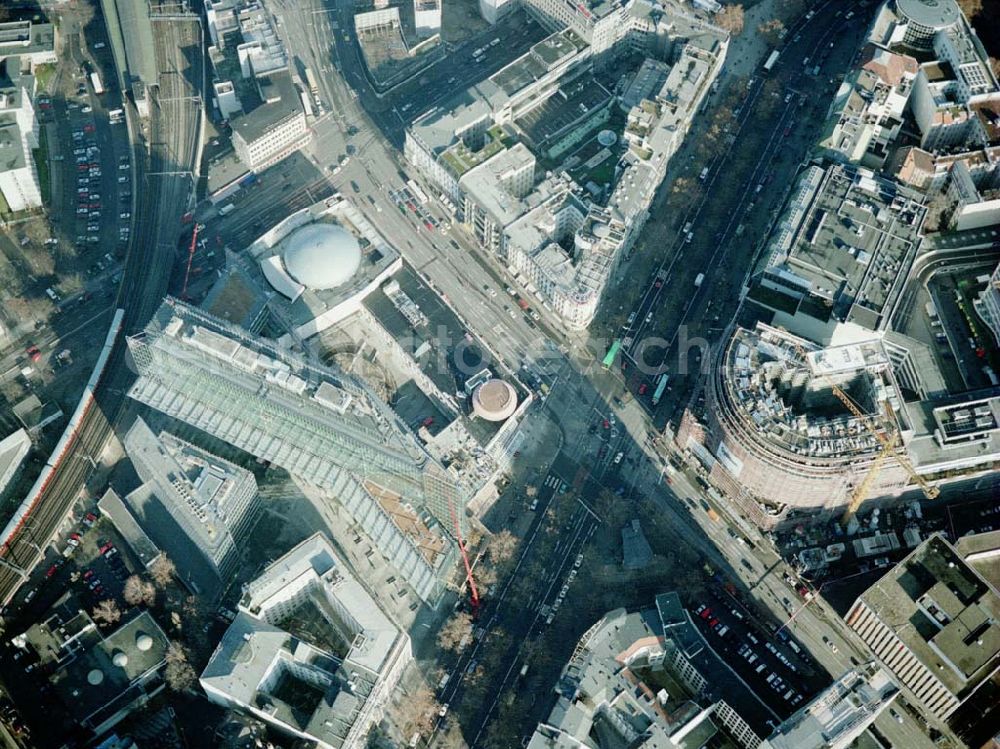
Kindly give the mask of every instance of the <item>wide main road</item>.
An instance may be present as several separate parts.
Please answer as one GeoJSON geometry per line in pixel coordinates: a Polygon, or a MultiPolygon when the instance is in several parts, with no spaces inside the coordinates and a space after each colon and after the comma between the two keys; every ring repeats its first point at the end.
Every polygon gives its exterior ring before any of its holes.
{"type": "MultiPolygon", "coordinates": [[[[194,178],[203,112],[201,93],[203,82],[201,26],[197,21],[156,21],[157,60],[160,72],[159,88],[153,90],[151,120],[141,136],[132,124],[138,122],[135,110],[130,110],[130,127],[136,172],[134,183],[145,187],[137,192],[133,231],[116,305],[125,309],[123,332],[130,333],[142,327],[164,297],[174,259],[181,218],[193,201],[194,178]]],[[[85,487],[93,467],[107,443],[124,403],[124,393],[134,377],[126,365],[124,336],[119,337],[96,393],[96,402],[79,424],[76,439],[72,442],[34,508],[0,557],[0,601],[9,602],[26,578],[43,555],[43,551],[85,487]]]]}

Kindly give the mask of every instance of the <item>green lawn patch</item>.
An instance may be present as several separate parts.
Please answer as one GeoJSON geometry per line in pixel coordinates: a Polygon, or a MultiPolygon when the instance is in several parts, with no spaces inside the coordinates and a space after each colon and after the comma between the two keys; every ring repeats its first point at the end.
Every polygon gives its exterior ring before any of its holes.
{"type": "Polygon", "coordinates": [[[35,66],[34,70],[36,85],[36,89],[38,93],[50,93],[49,88],[56,71],[56,66],[52,63],[46,63],[35,66]]]}

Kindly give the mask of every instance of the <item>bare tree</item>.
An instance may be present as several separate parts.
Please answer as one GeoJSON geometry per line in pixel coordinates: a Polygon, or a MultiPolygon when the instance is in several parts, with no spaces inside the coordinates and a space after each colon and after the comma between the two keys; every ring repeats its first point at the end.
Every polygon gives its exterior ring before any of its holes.
{"type": "Polygon", "coordinates": [[[180,644],[172,641],[168,646],[165,656],[166,667],[164,673],[165,680],[169,688],[175,691],[183,691],[192,687],[197,680],[197,675],[189,662],[187,650],[180,644]]]}
{"type": "Polygon", "coordinates": [[[92,612],[93,619],[103,624],[109,625],[118,622],[121,618],[121,612],[116,602],[112,599],[106,599],[99,602],[95,607],[92,612]]]}
{"type": "Polygon", "coordinates": [[[967,18],[971,21],[983,11],[983,0],[958,0],[958,4],[967,18]]]}
{"type": "Polygon", "coordinates": [[[1000,79],[1000,58],[994,57],[990,57],[989,60],[990,65],[993,72],[996,77],[1000,79]]]}
{"type": "Polygon", "coordinates": [[[172,580],[176,571],[174,563],[165,555],[161,555],[150,565],[149,570],[151,576],[156,586],[162,589],[168,585],[172,580]]]}
{"type": "Polygon", "coordinates": [[[438,632],[437,642],[440,647],[445,650],[454,651],[458,650],[463,638],[471,633],[472,625],[472,616],[465,612],[458,612],[447,621],[438,632]]]}
{"type": "Polygon", "coordinates": [[[504,529],[491,537],[488,544],[488,552],[492,560],[497,564],[501,564],[511,558],[514,554],[519,544],[519,539],[511,531],[504,529]]]}
{"type": "Polygon", "coordinates": [[[497,581],[498,577],[496,569],[490,564],[479,564],[474,571],[474,577],[478,592],[482,595],[486,589],[494,585],[497,581]]]}
{"type": "Polygon", "coordinates": [[[147,607],[152,606],[155,601],[156,595],[156,588],[152,583],[143,579],[137,575],[133,575],[126,579],[123,590],[123,596],[127,604],[132,606],[143,605],[147,607]]]}
{"type": "Polygon", "coordinates": [[[744,29],[744,10],[741,4],[727,6],[715,16],[715,23],[724,30],[729,32],[734,36],[741,34],[744,29]]]}
{"type": "Polygon", "coordinates": [[[785,29],[785,25],[780,19],[774,18],[758,25],[757,30],[763,36],[772,44],[776,44],[780,40],[785,29]]]}
{"type": "Polygon", "coordinates": [[[402,721],[406,726],[406,735],[416,730],[422,734],[430,733],[437,721],[440,705],[431,688],[426,685],[421,685],[418,689],[401,702],[402,721]]]}

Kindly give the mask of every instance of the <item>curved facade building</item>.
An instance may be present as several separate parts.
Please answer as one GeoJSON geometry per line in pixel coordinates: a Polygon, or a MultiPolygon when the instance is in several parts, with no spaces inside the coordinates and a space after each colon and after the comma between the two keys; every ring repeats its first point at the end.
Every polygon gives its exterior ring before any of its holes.
{"type": "MultiPolygon", "coordinates": [[[[878,341],[815,351],[813,344],[762,324],[756,330],[737,329],[721,356],[707,391],[707,432],[704,445],[711,454],[711,475],[713,482],[738,502],[746,513],[761,526],[771,527],[795,510],[837,512],[845,506],[856,486],[864,479],[882,446],[834,396],[829,382],[836,382],[869,414],[882,404],[897,402],[898,397],[889,362],[878,341]],[[811,349],[803,360],[799,350],[811,349]]],[[[908,482],[905,472],[893,461],[886,461],[868,495],[898,495],[908,482]]]]}
{"type": "Polygon", "coordinates": [[[477,387],[472,398],[473,409],[476,415],[488,421],[495,422],[504,421],[514,414],[518,404],[516,391],[510,384],[498,379],[491,379],[477,387]]]}
{"type": "Polygon", "coordinates": [[[962,13],[955,0],[896,0],[896,11],[905,26],[903,43],[916,49],[925,50],[932,50],[935,33],[954,27],[962,22],[962,13]]]}
{"type": "Polygon", "coordinates": [[[358,240],[346,230],[336,224],[316,223],[304,226],[296,230],[286,239],[283,254],[284,265],[291,276],[303,286],[316,290],[334,289],[350,281],[359,268],[362,256],[358,240]]]}

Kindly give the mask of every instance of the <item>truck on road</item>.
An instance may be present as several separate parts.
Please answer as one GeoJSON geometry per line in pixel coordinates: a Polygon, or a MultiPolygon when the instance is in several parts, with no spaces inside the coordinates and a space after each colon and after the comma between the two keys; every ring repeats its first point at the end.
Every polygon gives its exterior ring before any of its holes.
{"type": "Polygon", "coordinates": [[[700,288],[704,279],[704,273],[699,273],[696,277],[694,284],[695,288],[700,288]]]}
{"type": "Polygon", "coordinates": [[[773,50],[770,54],[763,66],[763,70],[766,72],[770,72],[776,63],[779,57],[779,50],[773,50]]]}
{"type": "Polygon", "coordinates": [[[90,73],[90,78],[92,86],[94,90],[95,94],[99,95],[103,94],[105,90],[98,72],[94,71],[90,73]]]}

